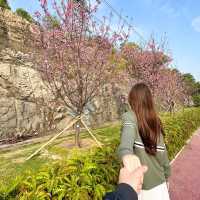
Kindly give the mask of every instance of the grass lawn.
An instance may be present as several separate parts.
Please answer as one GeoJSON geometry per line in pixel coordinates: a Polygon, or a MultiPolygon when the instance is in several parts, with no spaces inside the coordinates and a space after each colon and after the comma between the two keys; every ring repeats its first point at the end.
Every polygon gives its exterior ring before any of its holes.
{"type": "MultiPolygon", "coordinates": [[[[59,159],[66,159],[69,154],[70,156],[70,152],[77,148],[74,145],[74,138],[73,134],[64,134],[58,138],[51,144],[44,149],[37,155],[33,158],[27,161],[24,160],[43,144],[46,142],[41,137],[41,142],[34,143],[21,146],[19,145],[15,145],[10,148],[6,149],[1,149],[0,152],[0,191],[4,186],[5,188],[11,184],[13,185],[13,181],[20,175],[22,177],[24,173],[30,170],[35,172],[46,163],[50,162],[54,162],[59,159]]],[[[96,129],[92,131],[95,135],[99,141],[105,145],[108,145],[112,143],[113,139],[119,138],[119,133],[120,127],[119,123],[115,123],[111,125],[110,124],[104,127],[96,129]]],[[[82,148],[77,151],[85,151],[92,146],[96,145],[87,132],[82,132],[81,134],[82,148]]]]}

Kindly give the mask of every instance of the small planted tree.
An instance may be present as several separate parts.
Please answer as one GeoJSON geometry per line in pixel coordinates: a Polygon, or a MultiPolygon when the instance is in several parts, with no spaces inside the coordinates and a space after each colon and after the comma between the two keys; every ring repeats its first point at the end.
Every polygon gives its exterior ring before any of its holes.
{"type": "MultiPolygon", "coordinates": [[[[55,99],[60,102],[75,116],[82,115],[86,106],[98,96],[102,88],[107,82],[115,69],[115,64],[110,64],[110,59],[113,47],[127,38],[127,33],[126,35],[120,27],[119,32],[112,32],[106,18],[99,24],[96,22],[94,17],[97,10],[98,2],[94,5],[88,5],[80,1],[62,0],[60,5],[54,0],[52,2],[55,15],[59,23],[54,26],[49,26],[50,21],[42,20],[51,18],[51,14],[49,11],[49,6],[48,2],[44,0],[40,0],[43,13],[36,13],[39,25],[33,27],[34,38],[35,44],[39,50],[37,57],[38,70],[40,71],[50,90],[55,99]]],[[[80,122],[77,122],[76,143],[79,147],[80,145],[79,134],[80,122]]]]}

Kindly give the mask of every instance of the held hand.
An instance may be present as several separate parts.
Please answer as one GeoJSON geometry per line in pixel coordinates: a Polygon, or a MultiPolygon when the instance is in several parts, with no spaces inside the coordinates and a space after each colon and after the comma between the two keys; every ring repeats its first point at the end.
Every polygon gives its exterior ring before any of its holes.
{"type": "Polygon", "coordinates": [[[119,181],[119,183],[125,183],[129,185],[138,193],[141,191],[143,182],[143,178],[144,174],[147,170],[148,168],[146,166],[142,166],[140,167],[139,167],[135,170],[131,172],[126,168],[125,167],[120,170],[119,181]]]}
{"type": "Polygon", "coordinates": [[[131,155],[127,155],[123,156],[122,160],[125,168],[127,168],[130,172],[135,170],[136,169],[141,166],[141,164],[139,158],[137,156],[130,154],[131,155]]]}

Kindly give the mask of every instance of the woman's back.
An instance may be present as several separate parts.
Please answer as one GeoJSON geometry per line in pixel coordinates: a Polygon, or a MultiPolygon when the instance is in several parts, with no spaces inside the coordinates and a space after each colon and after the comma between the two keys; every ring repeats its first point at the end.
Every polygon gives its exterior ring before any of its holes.
{"type": "Polygon", "coordinates": [[[125,167],[132,171],[135,167],[133,157],[127,155],[134,155],[138,157],[142,165],[147,165],[148,169],[147,173],[144,176],[143,186],[142,191],[140,197],[141,200],[169,200],[169,195],[166,182],[170,174],[170,167],[166,148],[164,143],[162,133],[164,133],[161,121],[158,116],[155,109],[153,97],[151,91],[147,85],[143,83],[138,83],[131,88],[128,99],[130,107],[130,110],[124,114],[122,119],[123,123],[122,131],[121,136],[121,142],[118,151],[121,158],[125,167]]]}
{"type": "Polygon", "coordinates": [[[157,143],[156,149],[156,153],[155,155],[151,155],[145,151],[145,147],[143,143],[140,135],[138,129],[138,125],[137,118],[134,112],[130,110],[130,111],[127,112],[123,114],[122,121],[122,127],[121,140],[120,145],[118,149],[118,153],[121,159],[126,155],[133,154],[137,156],[138,156],[142,165],[146,165],[148,166],[148,170],[144,177],[143,188],[144,190],[148,190],[153,188],[154,187],[163,183],[167,180],[170,175],[170,167],[166,148],[164,143],[162,134],[161,133],[157,143]]]}

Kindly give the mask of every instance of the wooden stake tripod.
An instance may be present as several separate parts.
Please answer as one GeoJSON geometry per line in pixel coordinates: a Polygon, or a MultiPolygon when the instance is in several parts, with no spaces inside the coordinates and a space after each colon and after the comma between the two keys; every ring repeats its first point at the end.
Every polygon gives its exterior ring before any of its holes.
{"type": "Polygon", "coordinates": [[[82,119],[82,116],[78,116],[74,118],[70,121],[70,122],[67,127],[57,134],[44,144],[32,154],[27,158],[26,157],[26,161],[29,160],[36,155],[45,147],[51,143],[57,138],[65,131],[69,129],[71,127],[78,121],[80,120],[80,121],[92,137],[99,147],[102,147],[102,144],[101,144],[90,130],[86,124],[82,119]]]}

